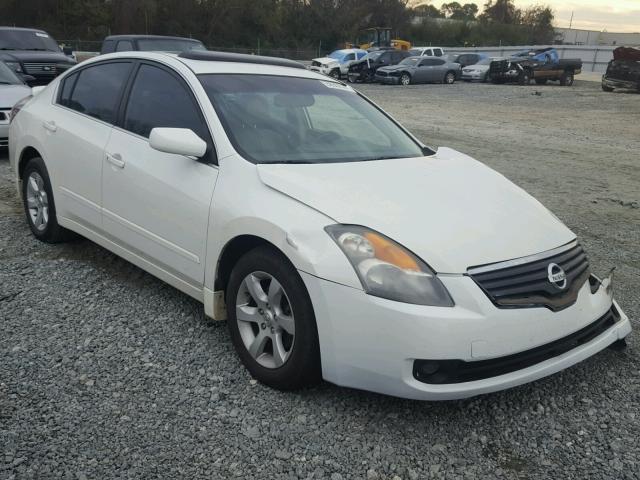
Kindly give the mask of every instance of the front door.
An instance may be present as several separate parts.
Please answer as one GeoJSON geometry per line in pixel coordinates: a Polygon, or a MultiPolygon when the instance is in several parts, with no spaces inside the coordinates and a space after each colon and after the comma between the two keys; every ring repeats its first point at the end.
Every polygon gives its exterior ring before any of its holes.
{"type": "Polygon", "coordinates": [[[128,96],[120,126],[114,128],[106,148],[103,164],[103,222],[105,231],[116,242],[193,286],[202,286],[204,278],[206,239],[210,207],[218,172],[213,160],[213,147],[205,121],[189,87],[175,72],[158,65],[143,62],[138,68],[128,96]],[[199,159],[156,151],[148,145],[149,132],[156,127],[189,128],[210,145],[206,158],[199,159]]]}

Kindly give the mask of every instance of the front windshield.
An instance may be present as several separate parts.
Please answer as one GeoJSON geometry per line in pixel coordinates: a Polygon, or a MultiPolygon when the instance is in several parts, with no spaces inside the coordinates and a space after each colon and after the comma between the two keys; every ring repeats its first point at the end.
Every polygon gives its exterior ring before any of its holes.
{"type": "Polygon", "coordinates": [[[374,61],[381,56],[384,52],[382,51],[376,51],[372,52],[367,53],[363,58],[363,60],[369,59],[368,60],[374,61]]]}
{"type": "Polygon", "coordinates": [[[17,76],[12,69],[7,66],[4,62],[0,61],[0,84],[9,84],[22,85],[23,83],[17,76]]]}
{"type": "Polygon", "coordinates": [[[29,30],[9,30],[0,30],[0,50],[19,50],[42,51],[52,51],[59,52],[60,50],[56,42],[47,34],[41,31],[29,30]]]}
{"type": "Polygon", "coordinates": [[[407,57],[409,58],[406,58],[399,63],[402,65],[413,65],[418,64],[416,63],[420,61],[420,58],[411,57],[407,57]]]}
{"type": "Polygon", "coordinates": [[[161,38],[153,39],[146,38],[148,39],[138,39],[138,48],[143,51],[154,51],[174,53],[178,53],[191,50],[207,50],[201,42],[188,40],[174,39],[165,39],[161,38]]]}
{"type": "Polygon", "coordinates": [[[236,150],[248,160],[257,163],[316,163],[349,162],[383,159],[417,157],[425,155],[420,146],[387,116],[349,87],[336,82],[283,76],[239,74],[206,74],[198,76],[236,150]]]}
{"type": "Polygon", "coordinates": [[[344,51],[338,50],[337,50],[328,55],[329,57],[334,59],[340,61],[346,56],[346,53],[344,51]]]}
{"type": "Polygon", "coordinates": [[[493,60],[490,58],[486,58],[477,62],[476,65],[490,65],[493,60]]]}

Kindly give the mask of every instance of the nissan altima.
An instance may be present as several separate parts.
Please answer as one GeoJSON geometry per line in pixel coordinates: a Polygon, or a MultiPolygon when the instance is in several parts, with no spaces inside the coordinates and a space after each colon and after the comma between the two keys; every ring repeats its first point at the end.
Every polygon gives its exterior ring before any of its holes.
{"type": "Polygon", "coordinates": [[[629,319],[613,299],[611,279],[593,276],[581,241],[544,206],[494,170],[460,152],[445,147],[435,150],[423,144],[389,115],[351,87],[286,60],[191,50],[180,55],[146,52],[114,53],[89,60],[64,73],[38,94],[16,106],[10,128],[10,160],[32,234],[43,242],[59,242],[79,233],[202,302],[207,316],[226,322],[239,357],[252,376],[269,386],[290,391],[324,379],[337,384],[408,398],[432,400],[462,398],[508,388],[558,372],[610,346],[622,346],[631,329],[629,319]]]}

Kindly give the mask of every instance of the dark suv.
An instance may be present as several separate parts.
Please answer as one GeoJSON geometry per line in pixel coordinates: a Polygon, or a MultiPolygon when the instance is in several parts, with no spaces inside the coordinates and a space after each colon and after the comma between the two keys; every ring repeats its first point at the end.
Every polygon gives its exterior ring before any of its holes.
{"type": "Polygon", "coordinates": [[[207,50],[202,42],[198,40],[190,38],[165,36],[143,35],[115,35],[104,38],[101,49],[101,54],[125,51],[156,51],[178,53],[191,50],[207,50]]]}
{"type": "Polygon", "coordinates": [[[378,68],[398,64],[407,57],[412,56],[408,51],[396,50],[381,50],[370,51],[363,59],[358,62],[353,63],[349,68],[348,73],[348,78],[349,82],[370,82],[374,80],[376,72],[378,68]]]}
{"type": "Polygon", "coordinates": [[[63,53],[54,39],[44,31],[35,29],[8,27],[0,27],[0,59],[17,73],[28,79],[28,83],[32,86],[41,85],[46,85],[58,75],[75,65],[76,61],[63,53]]]}

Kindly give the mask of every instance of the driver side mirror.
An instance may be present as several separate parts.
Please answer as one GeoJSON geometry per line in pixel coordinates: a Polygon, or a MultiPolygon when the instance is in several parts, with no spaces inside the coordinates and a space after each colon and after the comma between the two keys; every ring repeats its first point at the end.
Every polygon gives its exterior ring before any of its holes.
{"type": "Polygon", "coordinates": [[[203,140],[190,129],[180,128],[152,128],[149,138],[149,145],[154,149],[166,153],[181,155],[200,158],[207,152],[207,143],[203,140]]]}

